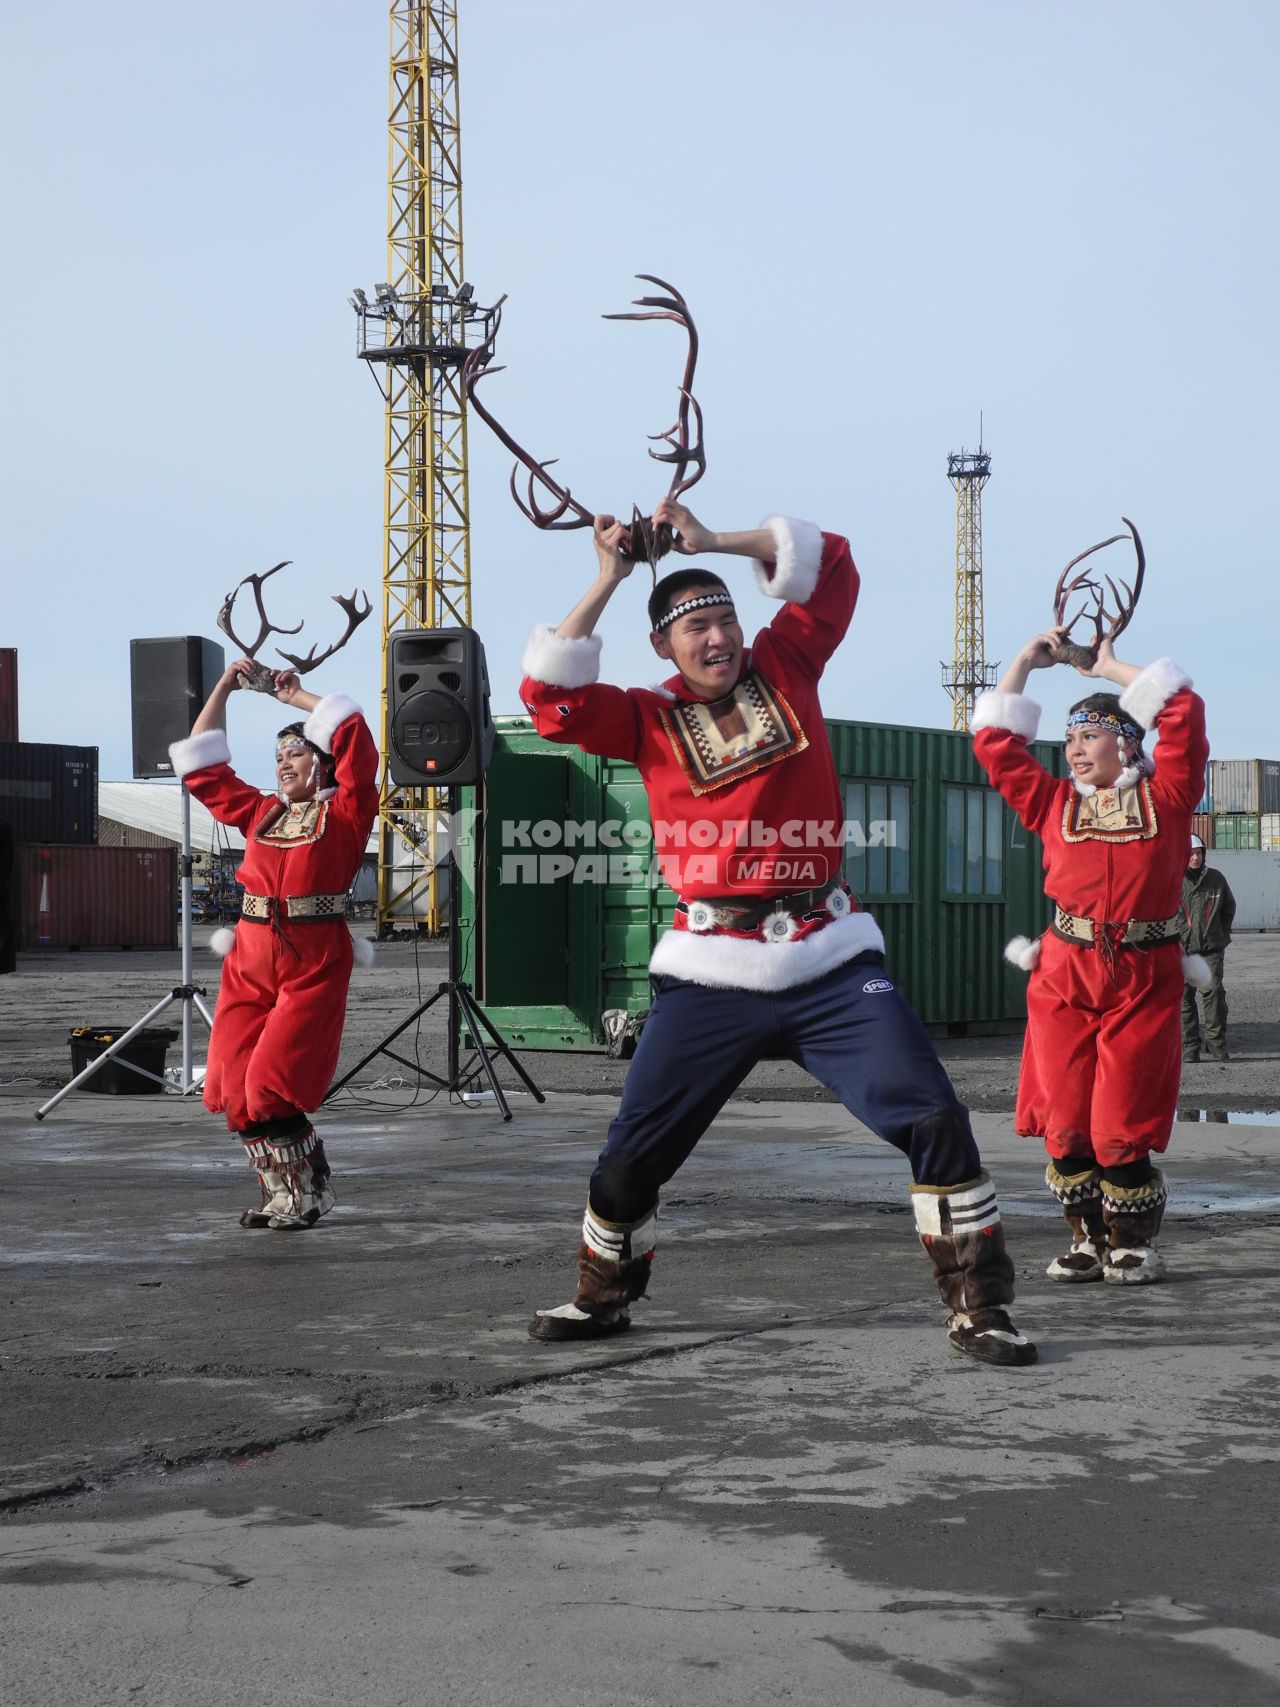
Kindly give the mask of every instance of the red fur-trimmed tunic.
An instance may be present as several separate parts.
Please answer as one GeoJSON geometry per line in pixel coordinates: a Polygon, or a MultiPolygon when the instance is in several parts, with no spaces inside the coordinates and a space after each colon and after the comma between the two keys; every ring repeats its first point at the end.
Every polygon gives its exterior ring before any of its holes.
{"type": "MultiPolygon", "coordinates": [[[[636,764],[646,789],[662,876],[683,899],[759,900],[837,883],[843,864],[843,802],[817,690],[824,667],[849,628],[860,585],[847,540],[806,523],[775,517],[766,522],[778,547],[773,561],[756,565],[762,591],[787,602],[745,653],[738,681],[723,699],[708,703],[675,675],[658,689],[623,689],[598,682],[600,637],[564,638],[549,626],[535,629],[525,655],[521,697],[542,737],[636,764]]],[[[842,893],[837,914],[816,908],[779,941],[767,940],[761,930],[699,929],[695,910],[680,911],[655,950],[650,970],[721,988],[785,989],[819,976],[868,949],[884,950],[876,923],[842,893]]]]}
{"type": "Polygon", "coordinates": [[[1068,914],[1095,922],[1095,944],[1089,947],[1046,931],[1027,990],[1028,1019],[1017,1098],[1016,1129],[1043,1138],[1052,1157],[1093,1155],[1104,1166],[1135,1161],[1168,1147],[1180,1077],[1181,948],[1177,940],[1147,949],[1116,945],[1119,933],[1130,921],[1166,921],[1178,913],[1194,809],[1201,793],[1208,752],[1203,704],[1173,660],[1161,659],[1144,670],[1120,695],[1121,707],[1142,726],[1159,730],[1154,773],[1127,787],[1082,794],[1071,779],[1053,778],[1027,750],[1038,723],[1039,707],[1023,695],[992,692],[978,696],[973,719],[975,753],[994,786],[1042,843],[1046,894],[1068,914]]]}
{"type": "MultiPolygon", "coordinates": [[[[332,1080],[338,1057],[354,950],[343,914],[330,918],[257,922],[242,918],[224,964],[203,1089],[204,1104],[213,1112],[225,1112],[230,1130],[317,1109],[332,1080]]],[[[316,822],[296,841],[270,840],[287,811],[275,794],[266,794],[242,781],[233,771],[223,730],[193,736],[171,747],[175,772],[215,818],[243,832],[247,848],[236,878],[249,894],[276,898],[345,893],[357,873],[377,810],[377,748],[358,706],[342,694],[323,696],[303,725],[308,739],[335,756],[335,788],[313,814],[316,822]]]]}

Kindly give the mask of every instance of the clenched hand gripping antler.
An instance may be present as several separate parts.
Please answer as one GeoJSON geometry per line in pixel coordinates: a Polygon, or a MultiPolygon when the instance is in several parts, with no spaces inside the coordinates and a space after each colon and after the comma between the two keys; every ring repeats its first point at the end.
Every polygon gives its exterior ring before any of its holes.
{"type": "MultiPolygon", "coordinates": [[[[512,495],[523,514],[541,529],[566,530],[592,526],[594,513],[574,499],[569,488],[557,482],[548,471],[555,459],[540,462],[530,456],[477,398],[476,389],[480,377],[503,370],[490,366],[501,320],[500,305],[493,318],[487,339],[470,352],[462,369],[467,398],[478,414],[518,460],[511,476],[512,495]],[[528,473],[527,498],[522,498],[516,486],[517,469],[522,466],[528,473]],[[554,502],[539,503],[539,488],[554,502]]],[[[648,452],[654,459],[674,466],[668,497],[679,497],[701,478],[706,468],[702,413],[692,390],[698,351],[698,336],[685,299],[672,285],[652,275],[636,275],[667,294],[635,298],[635,307],[648,312],[605,315],[608,320],[671,320],[684,327],[688,336],[688,349],[676,422],[667,430],[649,437],[668,444],[669,449],[648,452]]],[[[671,530],[664,525],[657,528],[634,504],[624,555],[632,561],[648,561],[652,569],[671,546],[671,530]]]]}
{"type": "MultiPolygon", "coordinates": [[[[276,673],[259,662],[257,654],[271,632],[289,635],[299,633],[303,626],[301,622],[293,628],[281,628],[269,622],[263,602],[262,587],[266,580],[292,561],[285,560],[264,573],[245,577],[225,598],[216,623],[248,659],[253,660],[253,670],[240,678],[243,685],[256,691],[270,693],[274,691],[276,673]],[[259,632],[252,644],[246,644],[235,633],[231,625],[232,610],[239,591],[246,585],[252,586],[259,619],[259,632]]],[[[361,622],[370,615],[372,606],[367,596],[354,591],[350,598],[335,594],[334,599],[347,614],[347,627],[340,639],[318,655],[313,645],[305,658],[299,658],[276,648],[299,675],[309,672],[345,645],[361,622]],[[358,600],[363,596],[364,608],[360,610],[358,600]]]]}
{"type": "Polygon", "coordinates": [[[1116,606],[1114,614],[1106,606],[1107,593],[1098,581],[1085,570],[1071,578],[1071,570],[1093,554],[1125,538],[1125,534],[1116,535],[1098,543],[1073,558],[1064,568],[1055,590],[1054,607],[1055,625],[1070,631],[1082,617],[1090,616],[1094,627],[1094,640],[1090,646],[1065,639],[1058,653],[1056,662],[1088,668],[1096,662],[1099,648],[1104,638],[1113,640],[1128,626],[1138,602],[1145,570],[1145,554],[1137,529],[1128,518],[1122,517],[1136,551],[1137,571],[1132,586],[1122,580],[1119,585],[1109,576],[1103,577],[1116,606]],[[1085,601],[1069,621],[1065,614],[1068,601],[1077,592],[1085,594],[1085,601]]]}

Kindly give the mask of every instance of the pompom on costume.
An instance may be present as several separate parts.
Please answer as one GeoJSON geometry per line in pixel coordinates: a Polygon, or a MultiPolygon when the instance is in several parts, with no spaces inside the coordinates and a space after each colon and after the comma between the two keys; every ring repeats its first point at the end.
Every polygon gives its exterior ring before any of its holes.
{"type": "Polygon", "coordinates": [[[1203,705],[1185,672],[1167,657],[1144,668],[1119,697],[1120,715],[1074,712],[1070,726],[1099,726],[1130,742],[1154,725],[1159,737],[1154,766],[1140,751],[1109,789],[1051,776],[1030,753],[1041,709],[1024,694],[994,691],[978,696],[971,725],[976,755],[992,784],[1042,843],[1046,893],[1055,905],[1054,922],[1038,944],[1011,943],[1009,957],[1029,971],[1028,1014],[1015,1117],[1017,1132],[1043,1138],[1050,1160],[1047,1181],[1073,1230],[1073,1250],[1048,1270],[1055,1279],[1157,1279],[1161,1265],[1151,1247],[1168,1193],[1149,1157],[1166,1149],[1171,1134],[1180,1077],[1183,964],[1178,917],[1192,815],[1201,792],[1208,753],[1203,705]]]}
{"type": "Polygon", "coordinates": [[[339,1054],[354,947],[344,916],[346,894],[359,868],[377,810],[377,748],[358,705],[341,693],[322,696],[303,724],[303,739],[334,761],[334,787],[292,804],[244,783],[231,768],[229,746],[222,728],[195,735],[170,747],[175,773],[216,819],[241,831],[247,843],[236,877],[245,888],[242,916],[225,959],[207,1061],[202,1099],[241,1139],[262,1186],[263,1206],[242,1216],[243,1225],[287,1228],[317,1221],[329,1166],[309,1120],[331,1083],[339,1054]]]}

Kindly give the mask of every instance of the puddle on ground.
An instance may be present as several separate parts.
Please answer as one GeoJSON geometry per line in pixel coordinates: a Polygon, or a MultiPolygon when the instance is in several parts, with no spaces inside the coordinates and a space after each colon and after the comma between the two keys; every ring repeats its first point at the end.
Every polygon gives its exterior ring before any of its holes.
{"type": "Polygon", "coordinates": [[[1280,1126],[1280,1111],[1238,1111],[1208,1110],[1189,1105],[1177,1107],[1176,1118],[1178,1122],[1274,1126],[1280,1126]]]}

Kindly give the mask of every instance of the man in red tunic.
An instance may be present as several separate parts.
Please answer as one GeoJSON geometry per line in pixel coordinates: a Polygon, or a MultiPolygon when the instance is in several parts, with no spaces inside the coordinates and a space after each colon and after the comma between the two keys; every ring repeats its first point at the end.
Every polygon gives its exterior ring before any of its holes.
{"type": "Polygon", "coordinates": [[[1023,693],[1030,671],[1054,665],[1066,631],[1057,628],[1028,642],[995,690],[978,696],[971,725],[977,758],[1027,829],[1042,837],[1046,893],[1055,905],[1054,923],[1038,944],[1011,943],[1010,957],[1030,971],[1027,1024],[1016,1108],[1016,1131],[1043,1138],[1050,1159],[1046,1179],[1072,1230],[1072,1245],[1047,1271],[1054,1280],[1147,1283],[1160,1279],[1165,1265],[1154,1245],[1168,1194],[1164,1178],[1149,1158],[1169,1144],[1179,1085],[1184,968],[1179,936],[1180,897],[1192,814],[1201,792],[1208,751],[1203,705],[1186,674],[1168,657],[1143,668],[1117,660],[1109,640],[1101,644],[1096,663],[1080,673],[1117,683],[1121,695],[1097,693],[1071,707],[1065,734],[1070,779],[1053,778],[1029,752],[1041,709],[1023,693]],[[1160,735],[1154,765],[1142,750],[1143,735],[1153,725],[1160,735]]]}
{"type": "Polygon", "coordinates": [[[842,881],[844,806],[818,697],[818,681],[852,618],[859,582],[846,539],[779,516],[743,533],[712,533],[681,504],[665,498],[652,518],[675,529],[677,552],[733,554],[755,559],[760,588],[783,607],[747,648],[727,584],[703,568],[664,577],[648,602],[652,647],[675,671],[660,688],[627,691],[597,681],[601,644],[595,623],[634,565],[623,556],[624,529],[609,516],[595,519],[598,578],[564,622],[533,630],[520,694],[543,737],[636,764],[645,785],[662,875],[679,896],[673,923],[650,960],[653,1001],[617,1112],[591,1179],[572,1301],[537,1313],[529,1332],[543,1342],[596,1338],[630,1326],[629,1304],[644,1295],[654,1253],[658,1196],[757,1060],[786,1056],[807,1068],[867,1126],[902,1151],[910,1164],[916,1225],[948,1308],[948,1337],[958,1350],[991,1363],[1027,1364],[1037,1353],[1009,1317],[1013,1275],[994,1192],[961,1105],[926,1032],[885,969],[882,934],[842,881]]]}
{"type": "Polygon", "coordinates": [[[291,1230],[314,1226],[323,1210],[330,1169],[310,1119],[331,1083],[338,1058],[354,951],[344,908],[377,812],[377,748],[357,704],[338,692],[318,696],[303,690],[294,671],[275,672],[275,699],[306,713],[305,721],[290,724],[276,737],[276,792],[262,793],[232,772],[224,725],[226,701],[253,665],[244,658],[227,667],[187,738],[169,748],[175,773],[219,821],[239,829],[246,839],[245,857],[236,875],[245,890],[241,919],[225,961],[203,1085],[205,1107],[225,1114],[229,1129],[240,1137],[261,1184],[261,1203],[241,1216],[242,1226],[291,1230]]]}

